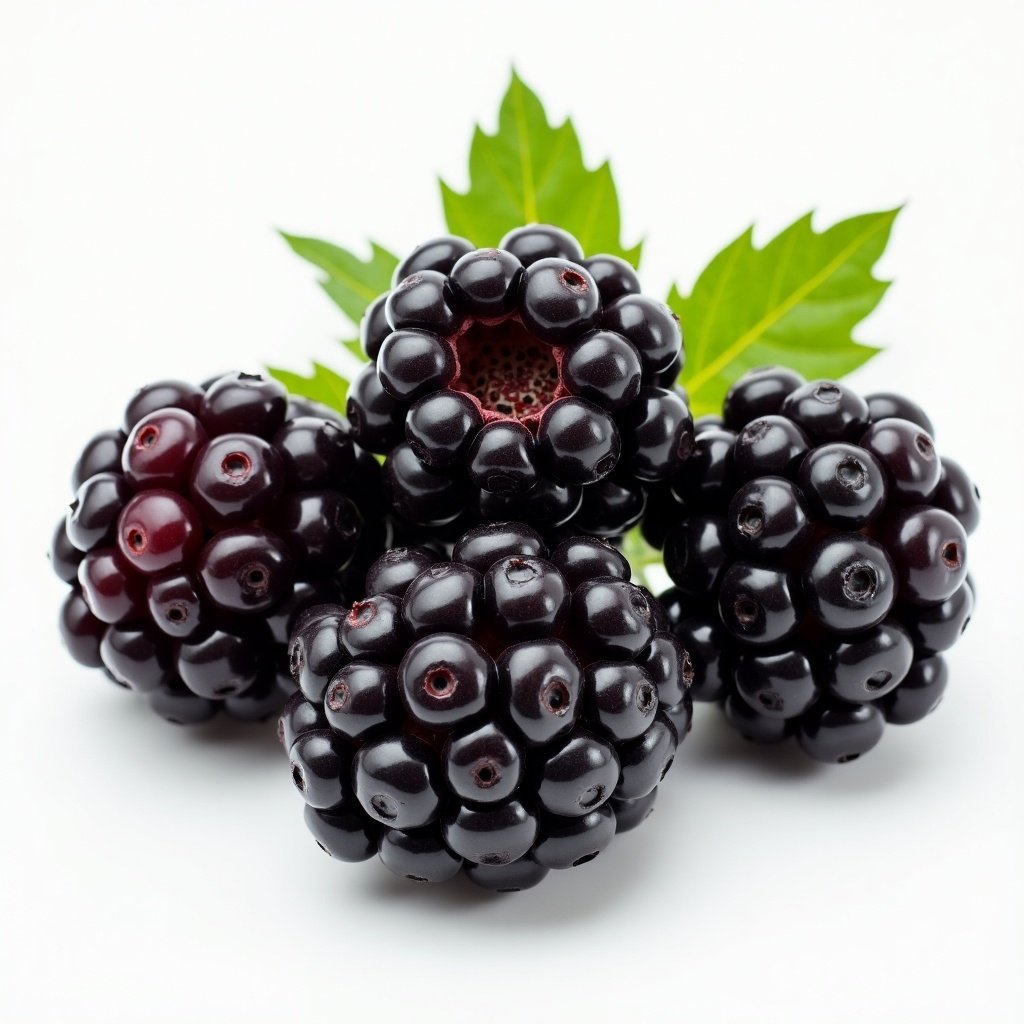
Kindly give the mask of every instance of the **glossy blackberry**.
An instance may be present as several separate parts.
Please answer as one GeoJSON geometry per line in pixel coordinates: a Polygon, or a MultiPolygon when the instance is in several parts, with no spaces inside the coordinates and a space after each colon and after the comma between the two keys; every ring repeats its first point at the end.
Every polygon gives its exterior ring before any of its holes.
{"type": "Polygon", "coordinates": [[[467,454],[467,471],[471,481],[483,490],[501,494],[513,494],[527,492],[538,482],[534,436],[521,424],[509,421],[497,421],[487,424],[478,431],[467,454]]]}
{"type": "MultiPolygon", "coordinates": [[[[194,416],[198,416],[205,394],[216,378],[199,387],[191,383],[178,380],[163,380],[142,387],[133,394],[125,408],[122,424],[125,433],[130,433],[144,417],[159,410],[170,409],[182,410],[194,416]]],[[[100,434],[86,447],[85,453],[94,447],[96,440],[108,435],[100,434]]],[[[92,472],[99,472],[99,468],[95,467],[92,472]]],[[[116,457],[121,458],[120,449],[116,457]]]]}
{"type": "Polygon", "coordinates": [[[583,250],[575,238],[564,230],[551,225],[533,224],[508,231],[499,244],[499,250],[507,251],[519,260],[524,267],[530,266],[542,259],[552,258],[568,260],[579,264],[583,262],[583,250]]]}
{"type": "Polygon", "coordinates": [[[423,395],[439,390],[448,384],[455,372],[454,358],[450,349],[436,336],[424,330],[396,330],[386,338],[377,357],[378,374],[385,390],[394,400],[409,403],[423,395]]]}
{"type": "Polygon", "coordinates": [[[799,472],[800,489],[810,505],[816,519],[836,528],[859,529],[865,526],[881,512],[888,496],[886,477],[881,465],[867,450],[850,444],[836,443],[821,445],[808,454],[801,464],[799,472]]]}
{"type": "Polygon", "coordinates": [[[620,471],[592,486],[586,488],[574,524],[579,529],[591,535],[610,538],[618,538],[642,519],[647,503],[647,490],[639,481],[620,471]]]}
{"type": "Polygon", "coordinates": [[[462,477],[431,469],[418,459],[413,448],[407,444],[400,444],[392,448],[383,471],[385,492],[394,511],[406,521],[425,527],[440,527],[464,514],[469,493],[469,483],[462,477]]]}
{"type": "Polygon", "coordinates": [[[607,305],[627,294],[635,294],[641,291],[640,283],[635,271],[631,265],[620,257],[606,254],[600,254],[583,260],[583,265],[594,279],[602,298],[602,302],[607,305]]]}
{"type": "Polygon", "coordinates": [[[596,326],[601,305],[596,283],[586,270],[577,263],[555,258],[547,258],[533,263],[525,270],[520,292],[519,313],[524,327],[532,334],[553,345],[564,345],[584,331],[596,326]]]}
{"type": "Polygon", "coordinates": [[[781,414],[804,430],[806,434],[816,442],[853,440],[861,436],[869,421],[869,409],[866,401],[845,385],[831,380],[817,380],[801,385],[787,395],[780,410],[781,414]]]}
{"type": "Polygon", "coordinates": [[[781,415],[770,415],[753,420],[740,430],[732,447],[731,469],[736,478],[744,481],[765,476],[793,477],[813,444],[798,424],[781,415]]]}
{"type": "Polygon", "coordinates": [[[195,723],[219,713],[248,721],[274,716],[296,684],[285,669],[288,636],[306,608],[341,597],[343,580],[355,571],[361,578],[387,539],[379,465],[354,443],[343,420],[302,400],[290,399],[278,382],[258,375],[234,373],[215,378],[202,388],[171,380],[141,388],[128,403],[121,431],[102,432],[86,445],[73,474],[77,495],[55,536],[50,557],[55,573],[72,587],[59,623],[70,654],[83,665],[105,668],[118,682],[145,695],[155,711],[173,722],[195,723]]]}
{"type": "Polygon", "coordinates": [[[613,412],[627,407],[639,394],[643,369],[639,354],[634,346],[621,335],[612,331],[602,330],[585,335],[573,344],[566,353],[562,368],[563,376],[573,393],[613,412]]]}
{"type": "Polygon", "coordinates": [[[649,593],[629,583],[629,563],[606,542],[583,536],[567,538],[551,551],[531,526],[503,521],[473,528],[456,541],[450,561],[420,549],[396,549],[382,554],[366,574],[370,595],[349,607],[320,605],[303,614],[289,647],[289,663],[298,690],[281,715],[279,736],[291,755],[293,781],[307,802],[306,820],[319,844],[341,860],[367,859],[375,852],[389,869],[416,882],[437,882],[461,872],[486,889],[509,891],[534,885],[550,870],[583,864],[602,852],[616,832],[637,826],[652,810],[656,790],[689,726],[691,672],[684,648],[664,628],[664,616],[649,593]],[[367,644],[353,627],[362,620],[386,622],[387,642],[367,644]]]}
{"type": "Polygon", "coordinates": [[[416,247],[409,255],[396,266],[392,279],[392,286],[396,285],[412,274],[426,270],[439,272],[446,275],[451,273],[460,259],[473,251],[475,247],[466,239],[455,236],[441,236],[416,247]]]}
{"type": "Polygon", "coordinates": [[[483,423],[483,418],[479,409],[467,395],[450,391],[441,391],[423,397],[410,408],[405,424],[405,437],[416,456],[427,468],[444,470],[459,464],[474,443],[483,423]]]}
{"type": "Polygon", "coordinates": [[[740,431],[749,423],[762,417],[779,413],[787,396],[805,383],[801,375],[790,369],[778,366],[768,366],[748,372],[730,388],[723,403],[722,424],[735,431],[740,431]]]}
{"type": "Polygon", "coordinates": [[[623,451],[628,474],[641,481],[654,484],[671,476],[674,469],[684,466],[694,449],[692,420],[685,402],[676,392],[662,387],[644,386],[640,391],[636,400],[620,416],[623,451]]]}
{"type": "Polygon", "coordinates": [[[643,529],[649,541],[663,546],[665,566],[675,585],[661,599],[682,650],[690,698],[718,702],[735,728],[752,742],[775,743],[792,737],[810,757],[829,762],[847,762],[864,754],[880,740],[886,722],[902,724],[920,720],[936,706],[948,681],[942,654],[957,642],[973,615],[976,591],[967,574],[967,537],[979,524],[979,493],[961,466],[937,453],[928,416],[913,401],[887,392],[862,398],[846,385],[826,380],[807,382],[791,369],[768,367],[744,374],[725,396],[722,417],[699,420],[692,454],[669,484],[649,489],[643,529]]]}
{"type": "Polygon", "coordinates": [[[666,306],[640,294],[635,271],[617,257],[598,254],[586,259],[578,243],[560,228],[532,224],[509,233],[497,249],[466,249],[466,240],[444,237],[425,243],[400,265],[391,291],[368,306],[361,332],[364,350],[373,361],[352,381],[347,410],[355,442],[387,458],[384,474],[392,507],[412,535],[458,521],[460,526],[509,518],[525,521],[547,533],[560,527],[618,537],[643,516],[648,489],[674,476],[692,451],[693,425],[684,396],[675,386],[683,359],[681,327],[666,306]]]}
{"type": "Polygon", "coordinates": [[[970,535],[977,527],[980,517],[980,492],[960,464],[949,458],[940,457],[941,471],[938,485],[931,498],[933,504],[954,516],[962,525],[966,534],[970,535]]]}
{"type": "Polygon", "coordinates": [[[499,249],[485,249],[467,252],[453,267],[449,276],[450,285],[459,303],[470,315],[482,318],[500,318],[513,313],[524,272],[523,263],[512,253],[499,249]]]}
{"type": "MultiPolygon", "coordinates": [[[[609,330],[627,339],[641,355],[645,372],[653,376],[665,370],[676,362],[681,353],[681,329],[677,318],[664,304],[642,295],[629,294],[621,297],[608,305],[604,312],[603,323],[609,330]]],[[[677,371],[672,378],[672,384],[678,376],[677,371]]]]}

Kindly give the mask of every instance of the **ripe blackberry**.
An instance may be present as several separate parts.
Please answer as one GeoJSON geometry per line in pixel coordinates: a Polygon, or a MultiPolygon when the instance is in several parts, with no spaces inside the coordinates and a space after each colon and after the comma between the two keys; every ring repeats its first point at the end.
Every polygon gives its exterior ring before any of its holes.
{"type": "Polygon", "coordinates": [[[290,755],[293,780],[307,802],[306,820],[320,845],[339,860],[362,861],[376,852],[392,872],[417,881],[444,881],[461,871],[483,888],[510,891],[535,885],[550,869],[574,867],[598,856],[616,832],[634,828],[652,811],[656,790],[689,726],[691,708],[684,651],[670,634],[655,598],[629,582],[630,566],[606,540],[572,536],[550,551],[534,528],[514,522],[473,527],[455,543],[451,561],[418,549],[394,549],[383,554],[367,573],[368,597],[348,607],[322,606],[309,611],[292,636],[288,658],[299,693],[288,702],[278,732],[290,755]],[[380,643],[378,623],[386,622],[388,643],[380,643]]]}
{"type": "Polygon", "coordinates": [[[72,588],[61,611],[61,631],[72,657],[86,666],[104,668],[116,682],[145,694],[154,710],[173,722],[194,724],[222,711],[238,719],[264,719],[277,713],[294,686],[286,659],[288,633],[305,607],[338,599],[346,575],[361,575],[384,545],[383,498],[378,464],[354,443],[343,420],[303,399],[289,399],[280,383],[260,376],[233,372],[199,387],[168,380],[141,388],[128,403],[122,429],[99,434],[86,445],[72,475],[77,494],[54,536],[50,557],[56,574],[72,588]]]}
{"type": "Polygon", "coordinates": [[[464,239],[445,237],[426,242],[398,266],[392,290],[369,306],[362,327],[362,345],[371,362],[353,382],[347,406],[355,440],[367,449],[387,456],[384,479],[394,510],[409,524],[434,530],[458,520],[458,532],[468,524],[515,517],[545,531],[562,526],[610,537],[620,535],[643,516],[647,488],[676,474],[691,449],[692,423],[683,395],[672,387],[682,366],[682,338],[677,320],[665,306],[640,294],[635,271],[616,256],[598,255],[585,259],[578,242],[559,228],[532,224],[509,233],[497,249],[474,249],[464,239]]]}
{"type": "Polygon", "coordinates": [[[700,421],[692,455],[670,484],[650,493],[644,531],[650,542],[664,545],[665,566],[676,586],[661,599],[684,652],[692,698],[721,703],[728,719],[747,738],[764,744],[793,737],[812,758],[832,762],[852,761],[879,742],[885,723],[917,722],[936,706],[947,683],[942,653],[954,644],[967,625],[974,605],[974,588],[967,576],[966,538],[978,523],[978,494],[960,465],[937,454],[926,414],[910,400],[888,393],[862,397],[835,381],[806,381],[790,369],[768,367],[749,372],[735,383],[725,398],[722,417],[700,421]]]}

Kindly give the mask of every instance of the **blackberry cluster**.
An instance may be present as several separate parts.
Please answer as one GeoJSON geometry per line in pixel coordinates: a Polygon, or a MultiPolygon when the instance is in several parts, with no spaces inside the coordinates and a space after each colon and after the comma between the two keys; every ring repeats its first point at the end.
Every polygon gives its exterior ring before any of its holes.
{"type": "Polygon", "coordinates": [[[287,640],[298,613],[311,604],[336,599],[346,571],[360,574],[385,543],[378,464],[352,442],[342,421],[305,400],[288,398],[280,383],[260,376],[233,372],[200,386],[166,380],[140,389],[129,401],[121,428],[98,433],[85,447],[73,472],[74,499],[52,542],[51,561],[56,574],[72,587],[61,609],[60,626],[68,650],[80,664],[103,669],[116,683],[144,694],[155,711],[174,723],[197,723],[223,710],[236,719],[261,720],[277,713],[294,686],[287,668],[287,640]]]}
{"type": "Polygon", "coordinates": [[[630,581],[630,566],[607,542],[587,537],[568,538],[550,552],[538,533],[523,524],[500,523],[473,528],[456,541],[450,561],[422,548],[395,548],[382,555],[366,575],[367,598],[348,607],[323,606],[307,611],[290,644],[290,665],[300,691],[289,700],[280,720],[279,735],[290,756],[293,779],[306,802],[305,820],[322,849],[341,860],[362,861],[376,854],[394,873],[417,881],[441,882],[463,871],[475,884],[502,892],[529,888],[553,869],[573,867],[595,858],[617,833],[635,827],[652,811],[657,789],[690,722],[692,705],[683,681],[683,650],[670,634],[658,601],[630,581]]]}
{"type": "Polygon", "coordinates": [[[394,508],[407,523],[454,538],[468,525],[511,517],[545,530],[571,523],[573,530],[601,536],[619,536],[643,517],[647,485],[670,478],[680,467],[692,444],[692,423],[683,393],[674,385],[684,361],[679,321],[664,304],[642,295],[636,274],[624,260],[606,254],[586,258],[577,240],[557,227],[533,225],[511,231],[496,249],[477,249],[463,238],[441,237],[419,246],[395,271],[392,290],[370,304],[361,327],[362,345],[370,363],[353,382],[346,410],[356,439],[368,450],[386,455],[385,482],[394,508]]]}
{"type": "Polygon", "coordinates": [[[936,453],[930,420],[916,404],[893,393],[860,397],[843,384],[825,380],[808,382],[791,370],[771,367],[746,373],[728,392],[721,416],[699,420],[693,455],[653,506],[644,528],[649,540],[664,547],[665,568],[677,586],[662,597],[685,651],[694,699],[720,701],[729,720],[748,739],[769,744],[793,736],[808,755],[825,762],[850,762],[880,741],[885,723],[908,724],[923,718],[939,703],[948,679],[942,652],[952,646],[968,623],[976,596],[967,572],[967,537],[978,523],[978,494],[960,465],[936,453]]]}

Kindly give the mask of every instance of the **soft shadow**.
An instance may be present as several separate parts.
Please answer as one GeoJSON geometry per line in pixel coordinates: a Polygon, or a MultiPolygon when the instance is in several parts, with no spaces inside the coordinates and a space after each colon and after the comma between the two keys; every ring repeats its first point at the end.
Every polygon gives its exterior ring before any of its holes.
{"type": "Polygon", "coordinates": [[[222,754],[232,759],[242,758],[269,762],[284,760],[285,756],[277,736],[276,715],[261,722],[251,722],[232,719],[221,713],[207,722],[194,725],[179,725],[167,721],[152,711],[145,699],[136,694],[112,687],[105,700],[98,698],[88,703],[88,711],[96,715],[98,731],[105,736],[124,734],[152,742],[155,747],[179,747],[191,757],[198,751],[201,758],[222,754]]]}
{"type": "Polygon", "coordinates": [[[679,756],[689,772],[700,771],[702,766],[731,769],[788,782],[819,777],[828,766],[816,762],[803,753],[792,739],[776,744],[757,744],[746,739],[734,728],[716,707],[697,708],[693,730],[681,747],[679,756]]]}
{"type": "MultiPolygon", "coordinates": [[[[604,916],[610,907],[630,897],[638,887],[650,884],[647,874],[653,867],[652,855],[658,840],[653,819],[636,829],[618,836],[595,860],[576,868],[551,872],[534,888],[515,893],[494,893],[475,886],[461,874],[451,881],[434,885],[415,883],[396,877],[377,863],[368,875],[362,892],[368,904],[386,902],[432,915],[460,913],[460,923],[488,929],[490,935],[496,921],[504,928],[523,929],[573,927],[588,919],[604,916]]],[[[350,900],[352,892],[346,891],[346,899],[350,900]]]]}
{"type": "Polygon", "coordinates": [[[692,775],[708,768],[755,776],[761,779],[791,785],[795,782],[818,786],[832,795],[854,795],[891,787],[911,778],[918,769],[911,745],[907,745],[900,726],[887,726],[879,744],[861,757],[847,764],[833,765],[815,761],[803,752],[793,739],[776,744],[757,744],[743,738],[716,707],[699,708],[693,731],[678,755],[692,775]]]}
{"type": "Polygon", "coordinates": [[[154,716],[159,724],[167,725],[182,735],[185,742],[204,748],[211,747],[236,751],[243,747],[246,755],[265,757],[277,761],[287,761],[286,755],[277,737],[276,716],[261,722],[248,722],[231,719],[223,715],[219,715],[211,721],[194,726],[176,726],[154,716]]]}

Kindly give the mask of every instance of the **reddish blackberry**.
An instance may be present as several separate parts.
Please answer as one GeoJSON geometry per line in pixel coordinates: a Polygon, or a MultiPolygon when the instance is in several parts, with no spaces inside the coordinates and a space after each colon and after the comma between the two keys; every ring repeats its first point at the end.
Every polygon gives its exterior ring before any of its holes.
{"type": "Polygon", "coordinates": [[[348,607],[321,607],[311,611],[290,640],[290,664],[298,689],[281,717],[280,736],[290,755],[293,780],[306,801],[306,820],[318,842],[332,856],[352,862],[376,854],[391,871],[417,881],[444,881],[461,871],[484,888],[510,891],[535,885],[550,869],[576,866],[597,857],[617,832],[633,828],[647,816],[691,717],[683,650],[667,631],[657,601],[629,581],[630,567],[619,552],[603,540],[576,536],[549,550],[537,532],[522,524],[501,523],[475,527],[456,541],[451,561],[419,549],[394,549],[381,556],[366,575],[370,596],[348,607]]]}
{"type": "Polygon", "coordinates": [[[727,394],[721,420],[711,419],[697,431],[693,455],[673,481],[650,500],[645,536],[664,545],[665,567],[677,586],[661,598],[685,651],[694,699],[722,702],[727,717],[744,736],[760,743],[793,737],[812,758],[833,762],[851,761],[878,743],[886,722],[906,724],[922,718],[937,706],[947,682],[942,655],[965,629],[974,605],[974,588],[967,576],[967,536],[978,524],[978,493],[958,464],[937,455],[928,418],[917,405],[895,394],[859,397],[845,385],[831,381],[806,382],[792,370],[770,367],[746,373],[727,394]]]}
{"type": "Polygon", "coordinates": [[[235,372],[209,382],[205,389],[172,380],[141,388],[128,404],[121,430],[102,432],[87,444],[72,475],[76,494],[65,521],[58,525],[50,555],[55,572],[72,587],[61,613],[61,630],[71,655],[83,665],[103,668],[117,683],[145,694],[155,711],[173,722],[194,724],[222,711],[238,719],[264,719],[276,713],[294,686],[285,658],[289,632],[303,608],[338,599],[346,575],[359,576],[384,545],[383,500],[377,463],[353,442],[342,419],[302,399],[289,399],[279,383],[259,376],[235,372]]]}
{"type": "Polygon", "coordinates": [[[363,351],[373,360],[353,382],[347,408],[355,439],[369,450],[387,455],[384,478],[394,509],[411,524],[427,528],[512,517],[546,530],[570,523],[591,534],[618,536],[642,517],[648,486],[676,474],[692,444],[692,423],[683,394],[673,386],[682,365],[682,337],[677,319],[664,305],[640,294],[635,272],[619,258],[599,254],[586,260],[577,241],[560,229],[533,224],[509,233],[497,249],[475,249],[464,239],[439,237],[421,246],[397,268],[393,290],[370,305],[362,326],[363,351]]]}

